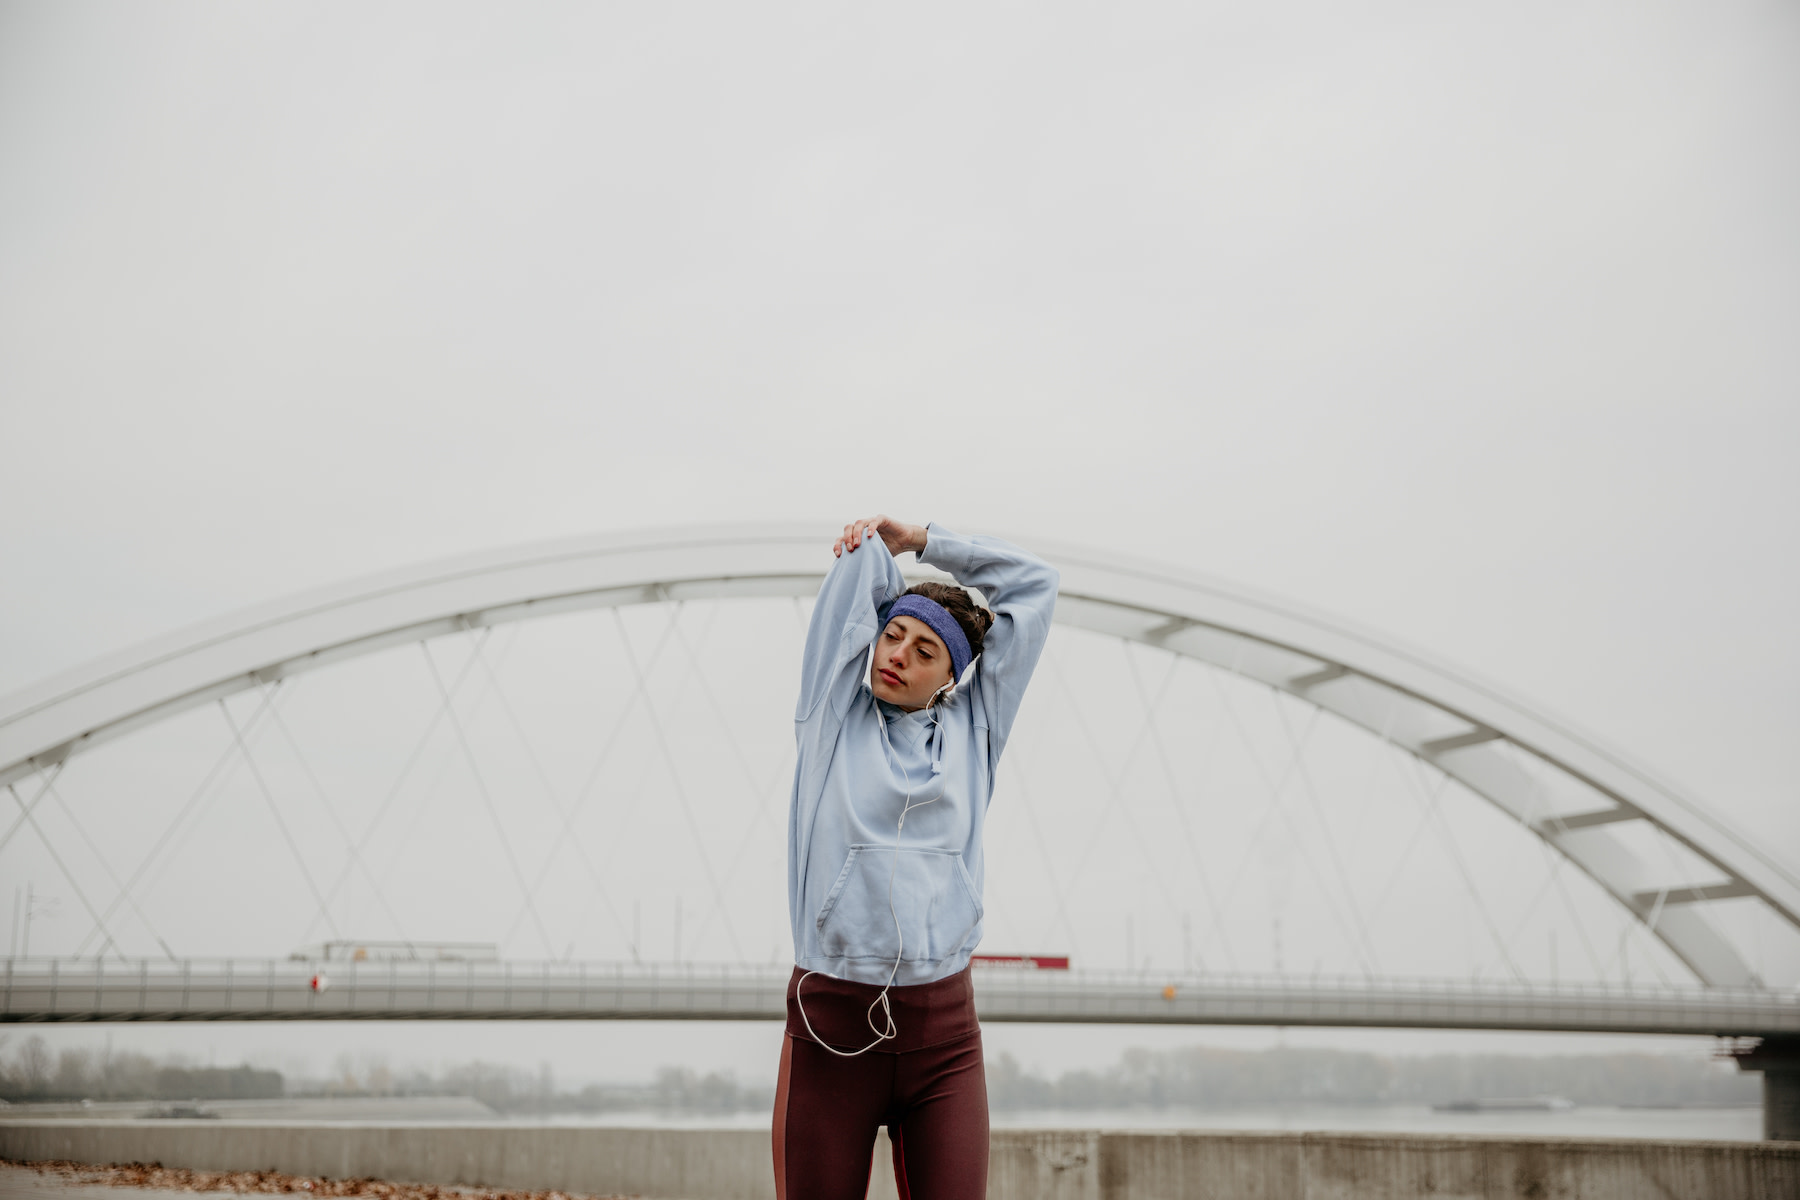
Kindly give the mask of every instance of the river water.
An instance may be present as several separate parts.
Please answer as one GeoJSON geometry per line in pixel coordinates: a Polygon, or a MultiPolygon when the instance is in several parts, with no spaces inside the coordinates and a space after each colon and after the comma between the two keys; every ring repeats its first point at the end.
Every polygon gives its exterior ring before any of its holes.
{"type": "MultiPolygon", "coordinates": [[[[1216,1109],[1072,1110],[995,1112],[991,1124],[996,1129],[1040,1129],[1297,1131],[1585,1137],[1754,1141],[1761,1139],[1760,1107],[1657,1109],[1586,1107],[1555,1111],[1491,1112],[1439,1112],[1423,1106],[1322,1106],[1294,1105],[1216,1109]]],[[[530,1123],[615,1127],[768,1128],[770,1115],[761,1112],[703,1116],[619,1112],[528,1119],[530,1123]]]]}

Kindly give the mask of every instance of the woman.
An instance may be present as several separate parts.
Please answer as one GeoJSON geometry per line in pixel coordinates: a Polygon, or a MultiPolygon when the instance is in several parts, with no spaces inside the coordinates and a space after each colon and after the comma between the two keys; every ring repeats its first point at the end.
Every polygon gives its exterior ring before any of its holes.
{"type": "Polygon", "coordinates": [[[982,933],[983,825],[1000,755],[1048,632],[1059,580],[1056,570],[1008,543],[876,517],[850,523],[834,545],[835,563],[820,592],[806,639],[797,716],[798,757],[789,820],[789,897],[795,952],[773,1125],[776,1194],[784,1200],[842,1200],[866,1195],[876,1127],[888,1126],[900,1196],[947,1200],[986,1195],[988,1119],[982,1052],[970,978],[970,958],[982,933]],[[929,582],[907,589],[893,557],[907,551],[986,595],[992,611],[978,607],[963,588],[929,582]]]}

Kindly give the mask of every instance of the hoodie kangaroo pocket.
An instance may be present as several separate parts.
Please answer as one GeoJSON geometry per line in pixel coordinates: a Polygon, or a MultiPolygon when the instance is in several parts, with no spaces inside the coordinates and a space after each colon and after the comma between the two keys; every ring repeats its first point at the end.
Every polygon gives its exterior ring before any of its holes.
{"type": "Polygon", "coordinates": [[[823,957],[875,961],[932,962],[952,957],[966,945],[983,913],[959,851],[855,844],[815,920],[823,957]],[[890,874],[892,878],[892,913],[889,904],[890,874]]]}

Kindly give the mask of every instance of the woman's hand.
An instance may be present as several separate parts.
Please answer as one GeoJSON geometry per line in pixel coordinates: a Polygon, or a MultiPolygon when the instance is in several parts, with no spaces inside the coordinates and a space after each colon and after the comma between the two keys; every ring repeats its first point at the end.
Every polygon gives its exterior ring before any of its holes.
{"type": "Polygon", "coordinates": [[[878,515],[872,518],[860,519],[847,524],[833,546],[834,556],[839,557],[846,551],[854,552],[866,538],[880,537],[891,556],[908,551],[919,553],[924,550],[927,542],[927,531],[924,526],[911,525],[896,521],[884,515],[878,515]]]}

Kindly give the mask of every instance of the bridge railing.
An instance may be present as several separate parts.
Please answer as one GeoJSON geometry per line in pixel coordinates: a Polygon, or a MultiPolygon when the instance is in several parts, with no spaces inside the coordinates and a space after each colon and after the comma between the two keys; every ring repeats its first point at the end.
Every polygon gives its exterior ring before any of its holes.
{"type": "MultiPolygon", "coordinates": [[[[131,960],[7,959],[0,971],[0,1022],[79,1021],[419,1019],[532,1019],[781,1020],[790,967],[713,964],[374,961],[326,963],[260,959],[131,960]]],[[[1745,1037],[1800,1033],[1800,995],[1760,989],[1296,976],[983,969],[976,974],[976,999],[983,1020],[1021,1022],[1302,1025],[1702,1034],[1745,1037]]]]}
{"type": "Polygon", "coordinates": [[[281,959],[8,960],[0,989],[0,1021],[61,1020],[318,1019],[386,1017],[501,1018],[592,1017],[678,1019],[689,1012],[702,1019],[770,1019],[782,1016],[787,969],[691,964],[412,961],[310,962],[281,959]]]}

